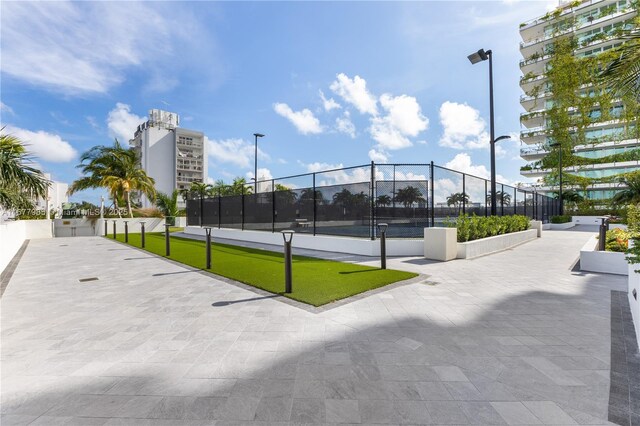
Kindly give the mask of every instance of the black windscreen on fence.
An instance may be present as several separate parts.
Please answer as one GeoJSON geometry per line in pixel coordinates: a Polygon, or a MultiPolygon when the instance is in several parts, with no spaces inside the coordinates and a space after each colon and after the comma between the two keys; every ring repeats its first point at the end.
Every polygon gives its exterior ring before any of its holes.
{"type": "MultiPolygon", "coordinates": [[[[278,232],[289,228],[301,233],[369,238],[377,238],[377,224],[388,223],[387,236],[391,238],[421,238],[426,227],[443,226],[445,222],[462,214],[485,216],[491,215],[491,186],[489,180],[430,164],[391,164],[377,165],[373,164],[306,174],[260,182],[255,186],[217,188],[215,193],[202,198],[190,193],[186,201],[187,225],[278,232]]],[[[558,201],[542,194],[498,183],[496,187],[496,215],[520,214],[545,222],[559,211],[558,201]]]]}

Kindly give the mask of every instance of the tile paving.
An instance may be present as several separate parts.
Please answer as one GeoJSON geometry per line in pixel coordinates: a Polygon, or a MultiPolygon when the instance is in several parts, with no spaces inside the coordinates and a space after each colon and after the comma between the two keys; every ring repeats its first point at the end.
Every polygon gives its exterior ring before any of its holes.
{"type": "MultiPolygon", "coordinates": [[[[571,271],[579,250],[591,234],[556,230],[535,241],[501,253],[471,260],[436,263],[417,258],[389,258],[389,266],[429,274],[428,281],[395,287],[319,313],[309,312],[200,273],[186,273],[183,267],[111,241],[95,238],[31,240],[1,300],[1,424],[171,425],[252,424],[608,424],[611,290],[626,290],[626,277],[571,271]],[[81,278],[96,276],[98,281],[80,282],[81,278]]],[[[376,265],[375,259],[351,259],[376,265]]]]}

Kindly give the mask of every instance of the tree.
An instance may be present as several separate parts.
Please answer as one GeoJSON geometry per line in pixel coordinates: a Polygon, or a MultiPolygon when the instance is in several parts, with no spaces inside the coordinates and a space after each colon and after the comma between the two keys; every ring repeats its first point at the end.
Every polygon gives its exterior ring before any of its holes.
{"type": "Polygon", "coordinates": [[[204,183],[205,182],[192,182],[190,186],[189,191],[190,193],[195,194],[200,198],[203,198],[210,193],[210,192],[213,187],[212,185],[204,183]]]}
{"type": "Polygon", "coordinates": [[[30,165],[33,159],[27,151],[24,143],[14,136],[0,133],[0,208],[10,210],[32,207],[34,198],[46,198],[49,183],[40,170],[30,165]]]}
{"type": "Polygon", "coordinates": [[[154,181],[140,166],[139,155],[135,150],[122,147],[116,138],[113,146],[96,146],[81,155],[81,162],[78,166],[85,176],[73,182],[67,191],[70,195],[78,191],[93,188],[107,188],[114,202],[116,209],[118,209],[118,198],[122,197],[126,204],[130,217],[134,217],[131,206],[131,191],[137,191],[143,193],[151,200],[155,199],[154,181]]]}
{"type": "Polygon", "coordinates": [[[315,190],[315,198],[314,196],[314,192],[312,188],[306,188],[301,191],[300,197],[300,201],[309,202],[313,203],[315,199],[315,201],[318,205],[325,204],[326,200],[323,194],[320,190],[315,190]]]}
{"type": "Polygon", "coordinates": [[[376,200],[376,204],[379,206],[385,207],[391,205],[392,201],[391,197],[387,195],[379,195],[376,200]]]}
{"type": "Polygon", "coordinates": [[[178,204],[178,198],[180,191],[176,189],[170,195],[160,192],[157,193],[155,203],[159,210],[162,212],[165,217],[174,217],[178,216],[179,211],[178,204]]]}
{"type": "Polygon", "coordinates": [[[415,203],[424,203],[425,200],[421,192],[418,188],[411,186],[406,187],[398,190],[394,199],[394,202],[402,203],[404,207],[409,207],[415,203]]]}
{"type": "Polygon", "coordinates": [[[469,195],[465,193],[462,192],[458,193],[454,193],[447,197],[446,202],[447,200],[447,206],[453,206],[457,209],[457,214],[459,214],[462,206],[469,203],[469,195]]]}
{"type": "MultiPolygon", "coordinates": [[[[511,195],[508,193],[501,191],[496,191],[496,202],[497,204],[506,205],[510,205],[511,201],[511,195]]],[[[486,197],[486,201],[489,205],[490,204],[492,199],[491,194],[491,192],[488,192],[486,197]]]]}
{"type": "Polygon", "coordinates": [[[352,202],[353,198],[353,194],[347,189],[346,188],[344,189],[338,193],[334,194],[332,198],[333,204],[341,204],[346,207],[350,206],[352,202]]]}
{"type": "Polygon", "coordinates": [[[635,172],[625,173],[619,177],[618,181],[627,187],[614,195],[612,199],[612,204],[636,204],[640,203],[640,171],[633,171],[635,172]]]}
{"type": "Polygon", "coordinates": [[[600,75],[606,85],[616,93],[623,96],[628,94],[636,99],[640,99],[640,28],[636,27],[625,34],[622,38],[625,42],[617,51],[618,57],[612,61],[600,75]]]}
{"type": "Polygon", "coordinates": [[[294,204],[297,198],[297,195],[292,189],[281,184],[275,184],[274,191],[278,194],[276,195],[279,199],[281,203],[283,201],[287,204],[294,204]]]}

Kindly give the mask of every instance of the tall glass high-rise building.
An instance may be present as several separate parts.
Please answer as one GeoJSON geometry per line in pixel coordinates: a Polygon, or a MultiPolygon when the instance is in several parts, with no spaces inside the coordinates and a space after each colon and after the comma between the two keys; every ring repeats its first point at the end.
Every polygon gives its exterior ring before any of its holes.
{"type": "Polygon", "coordinates": [[[569,46],[574,62],[607,57],[603,53],[613,51],[623,43],[622,34],[633,26],[638,13],[638,3],[630,0],[581,0],[569,2],[561,1],[557,9],[520,25],[521,42],[520,49],[523,58],[520,62],[522,90],[521,103],[526,112],[521,114],[521,141],[527,145],[521,148],[521,157],[529,162],[520,170],[524,177],[538,178],[540,192],[558,191],[554,179],[545,179],[558,170],[556,154],[559,162],[558,134],[562,134],[557,128],[564,123],[568,142],[563,142],[563,171],[568,178],[574,177],[574,187],[589,199],[598,200],[610,199],[621,187],[615,176],[640,169],[640,143],[638,137],[637,113],[630,111],[625,101],[592,84],[593,80],[579,81],[582,75],[580,70],[558,69],[564,63],[555,56],[561,45],[569,46]],[[558,100],[562,89],[553,85],[574,84],[576,106],[564,105],[561,113],[558,104],[571,98],[565,95],[563,101],[558,100]],[[581,188],[575,186],[576,177],[590,178],[590,184],[581,188]],[[555,77],[551,79],[554,63],[557,68],[555,77]],[[551,130],[555,118],[557,130],[551,130]],[[563,71],[565,76],[558,76],[563,71]]]}

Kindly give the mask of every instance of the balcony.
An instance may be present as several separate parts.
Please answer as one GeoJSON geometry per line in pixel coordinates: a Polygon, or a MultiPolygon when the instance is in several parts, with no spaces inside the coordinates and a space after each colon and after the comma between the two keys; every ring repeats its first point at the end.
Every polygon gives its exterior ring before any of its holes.
{"type": "Polygon", "coordinates": [[[528,160],[538,160],[544,157],[549,152],[547,147],[542,146],[538,145],[536,146],[532,146],[522,147],[520,150],[520,155],[523,159],[528,160]]]}

